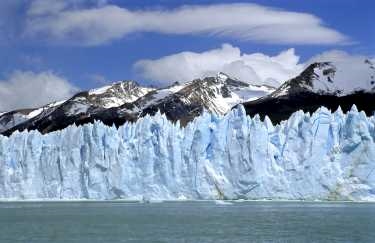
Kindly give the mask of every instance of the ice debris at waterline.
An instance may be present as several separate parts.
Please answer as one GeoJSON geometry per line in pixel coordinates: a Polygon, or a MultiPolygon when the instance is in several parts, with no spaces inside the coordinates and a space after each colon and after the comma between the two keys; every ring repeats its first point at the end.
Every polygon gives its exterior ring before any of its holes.
{"type": "Polygon", "coordinates": [[[36,131],[16,133],[9,137],[0,136],[0,199],[114,199],[119,198],[141,200],[145,198],[157,200],[170,199],[281,199],[332,200],[375,200],[375,116],[368,117],[354,107],[346,115],[340,110],[332,113],[323,107],[311,115],[298,111],[280,125],[274,126],[267,117],[263,122],[257,115],[253,118],[246,116],[243,106],[223,116],[205,113],[183,128],[167,120],[164,115],[147,116],[134,123],[126,123],[118,129],[107,126],[99,122],[78,127],[71,126],[63,130],[43,135],[36,131]]]}

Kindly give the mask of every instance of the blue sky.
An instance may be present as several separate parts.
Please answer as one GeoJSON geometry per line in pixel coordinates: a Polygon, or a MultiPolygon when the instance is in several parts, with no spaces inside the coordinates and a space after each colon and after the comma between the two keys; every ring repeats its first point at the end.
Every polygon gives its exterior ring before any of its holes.
{"type": "MultiPolygon", "coordinates": [[[[261,53],[267,56],[275,56],[294,47],[294,55],[300,58],[298,63],[304,63],[313,56],[332,50],[341,50],[350,55],[361,55],[373,58],[375,54],[375,37],[374,16],[375,2],[370,0],[355,1],[343,0],[307,0],[301,1],[293,0],[264,0],[237,2],[243,5],[237,5],[230,1],[178,1],[172,0],[156,1],[138,0],[134,1],[76,0],[2,0],[0,4],[0,57],[0,88],[7,89],[6,85],[12,82],[21,84],[14,76],[32,72],[34,78],[40,78],[37,74],[45,74],[52,79],[56,76],[66,81],[75,88],[84,89],[100,86],[108,82],[126,79],[134,79],[147,84],[164,84],[158,78],[178,77],[179,73],[168,76],[153,72],[152,68],[169,66],[161,72],[169,72],[171,63],[151,63],[148,67],[142,66],[139,70],[133,66],[140,60],[157,59],[187,51],[199,53],[222,48],[222,44],[226,43],[246,54],[261,53]],[[272,23],[251,23],[264,19],[270,18],[277,15],[277,20],[272,23]],[[188,8],[193,18],[185,22],[180,18],[186,18],[183,8],[188,8]],[[219,7],[220,11],[210,10],[208,6],[219,7]],[[67,32],[61,34],[62,25],[67,32]],[[226,25],[233,20],[234,25],[226,25]],[[305,34],[312,37],[302,38],[305,34]],[[195,23],[195,18],[202,22],[195,23]]],[[[76,89],[69,87],[63,92],[70,93],[76,89]]],[[[300,68],[293,68],[294,72],[300,68]]],[[[22,77],[27,80],[27,75],[22,77]]]]}

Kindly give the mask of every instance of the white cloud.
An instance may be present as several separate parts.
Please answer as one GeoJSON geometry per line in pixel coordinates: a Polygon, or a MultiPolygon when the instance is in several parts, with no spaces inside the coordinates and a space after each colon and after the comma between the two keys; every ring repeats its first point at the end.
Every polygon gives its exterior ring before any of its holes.
{"type": "Polygon", "coordinates": [[[365,59],[369,59],[365,56],[361,55],[352,55],[344,51],[340,50],[331,50],[319,54],[314,56],[307,61],[305,65],[308,65],[314,62],[336,62],[334,63],[341,62],[356,62],[363,63],[365,59]]]}
{"type": "Polygon", "coordinates": [[[6,111],[23,108],[31,108],[41,106],[53,101],[65,99],[69,97],[79,89],[75,87],[64,78],[56,75],[50,71],[36,73],[29,71],[15,71],[5,80],[0,80],[0,111],[6,111]]]}
{"type": "Polygon", "coordinates": [[[65,4],[72,0],[58,1],[37,0],[29,10],[26,34],[39,38],[42,36],[65,43],[70,42],[81,45],[98,45],[118,39],[135,32],[153,32],[167,34],[209,34],[265,43],[322,44],[348,43],[348,38],[334,29],[328,27],[317,17],[311,14],[295,12],[272,8],[250,3],[234,4],[222,4],[187,6],[166,10],[131,10],[99,1],[87,9],[87,5],[65,4]]]}
{"type": "Polygon", "coordinates": [[[183,52],[160,58],[156,60],[140,60],[133,66],[142,78],[148,79],[160,85],[166,85],[178,81],[187,81],[208,76],[214,76],[218,72],[222,71],[235,78],[255,84],[265,84],[277,86],[282,82],[297,75],[302,71],[303,65],[298,63],[300,58],[294,54],[294,49],[290,49],[282,52],[276,56],[268,56],[261,53],[255,53],[251,54],[241,53],[240,49],[229,44],[223,44],[220,48],[207,51],[201,53],[189,52],[183,52]]]}

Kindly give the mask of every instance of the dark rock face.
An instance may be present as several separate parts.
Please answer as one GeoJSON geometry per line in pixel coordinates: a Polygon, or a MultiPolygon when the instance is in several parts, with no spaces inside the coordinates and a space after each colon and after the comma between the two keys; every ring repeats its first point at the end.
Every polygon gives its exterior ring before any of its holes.
{"type": "Polygon", "coordinates": [[[273,123],[279,123],[280,121],[288,119],[293,112],[300,110],[312,113],[322,106],[324,106],[334,111],[340,106],[344,112],[349,111],[354,103],[359,110],[365,111],[368,116],[373,115],[375,108],[375,93],[369,93],[359,92],[346,96],[324,95],[317,94],[310,92],[303,92],[296,94],[296,93],[276,98],[272,97],[265,97],[254,101],[248,102],[243,104],[248,115],[253,116],[258,113],[263,119],[266,115],[271,119],[273,123]]]}
{"type": "Polygon", "coordinates": [[[180,121],[180,125],[185,125],[203,112],[203,108],[202,103],[197,102],[193,102],[189,104],[183,102],[178,95],[174,95],[163,101],[157,104],[151,105],[147,107],[141,112],[140,116],[142,117],[146,115],[155,115],[159,110],[163,114],[165,114],[169,120],[176,121],[180,121]]]}
{"type": "Polygon", "coordinates": [[[93,109],[87,112],[68,115],[64,109],[66,107],[62,106],[54,110],[49,114],[45,116],[38,116],[20,124],[13,127],[3,132],[2,135],[9,136],[15,131],[32,130],[37,130],[42,133],[46,133],[54,131],[63,129],[72,124],[80,125],[88,123],[92,123],[96,120],[100,120],[105,124],[109,126],[114,125],[119,126],[123,124],[127,121],[134,121],[138,118],[130,113],[122,112],[120,115],[118,112],[118,108],[100,109],[93,109]]]}

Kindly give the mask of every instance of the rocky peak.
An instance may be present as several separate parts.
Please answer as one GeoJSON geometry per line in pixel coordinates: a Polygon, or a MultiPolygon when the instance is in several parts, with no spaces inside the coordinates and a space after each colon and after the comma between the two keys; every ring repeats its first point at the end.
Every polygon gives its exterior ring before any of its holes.
{"type": "Polygon", "coordinates": [[[105,108],[117,107],[122,105],[126,103],[130,103],[133,102],[139,98],[154,90],[153,88],[146,87],[140,86],[137,82],[133,81],[121,81],[98,89],[90,90],[88,93],[88,98],[91,102],[95,103],[99,106],[103,106],[105,108]]]}

